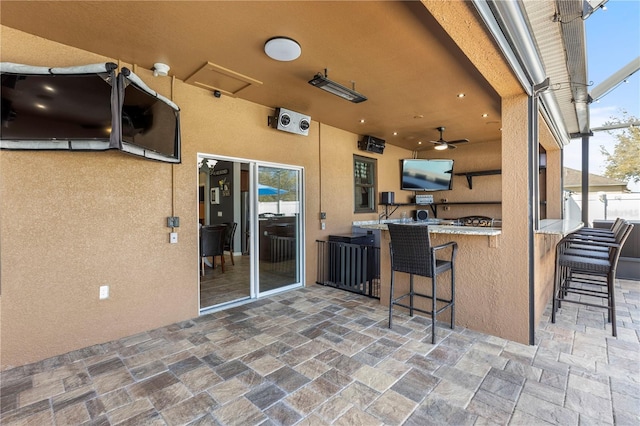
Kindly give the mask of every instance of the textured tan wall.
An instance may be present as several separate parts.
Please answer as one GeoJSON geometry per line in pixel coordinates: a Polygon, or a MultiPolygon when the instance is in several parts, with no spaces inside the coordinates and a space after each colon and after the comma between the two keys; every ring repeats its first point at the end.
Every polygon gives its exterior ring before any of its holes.
{"type": "Polygon", "coordinates": [[[529,310],[529,259],[528,192],[527,127],[521,124],[527,122],[528,107],[526,94],[503,99],[502,108],[502,178],[504,183],[502,187],[502,207],[503,211],[501,245],[501,271],[500,284],[503,289],[501,296],[501,304],[496,311],[503,315],[504,321],[510,323],[503,326],[509,330],[509,334],[519,336],[513,340],[528,344],[529,310]]]}
{"type": "Polygon", "coordinates": [[[481,72],[484,77],[501,96],[510,97],[523,93],[520,85],[509,67],[503,59],[500,50],[495,44],[492,36],[481,26],[476,24],[480,19],[472,3],[467,1],[420,0],[432,15],[464,53],[471,63],[481,72]]]}
{"type": "Polygon", "coordinates": [[[501,201],[502,195],[502,178],[501,174],[472,177],[472,188],[469,188],[466,176],[454,176],[458,173],[492,170],[500,170],[502,157],[500,141],[462,145],[454,150],[437,151],[431,150],[422,152],[420,157],[437,158],[450,158],[454,160],[454,174],[452,191],[435,193],[434,202],[442,202],[442,198],[452,205],[438,207],[438,217],[450,219],[471,215],[483,215],[498,219],[503,217],[501,205],[483,205],[479,204],[471,205],[460,204],[456,206],[455,202],[476,202],[501,201]]]}
{"type": "MultiPolygon", "coordinates": [[[[164,95],[173,98],[182,109],[183,164],[173,166],[144,160],[114,152],[98,153],[0,152],[0,231],[2,292],[0,303],[1,368],[3,369],[198,316],[197,220],[198,214],[196,152],[299,165],[305,167],[307,260],[307,282],[315,282],[315,240],[333,233],[349,232],[352,220],[377,220],[377,213],[353,215],[352,160],[354,152],[378,159],[378,190],[395,191],[398,202],[408,195],[399,191],[399,159],[412,156],[407,151],[387,145],[383,156],[356,150],[357,136],[313,121],[309,137],[304,138],[266,128],[266,117],[273,112],[270,108],[227,97],[216,99],[208,92],[167,78],[155,79],[148,70],[134,69],[144,81],[164,95]],[[169,245],[166,219],[172,213],[181,217],[178,245],[169,245]],[[98,301],[98,286],[111,285],[111,299],[98,301]],[[321,232],[318,217],[320,211],[328,212],[327,229],[321,232]]],[[[521,91],[483,32],[469,24],[470,31],[452,31],[463,22],[472,23],[475,14],[464,1],[451,4],[424,2],[503,97],[503,140],[470,150],[474,155],[458,153],[457,170],[494,168],[495,158],[488,153],[500,151],[502,177],[484,177],[474,181],[474,190],[466,192],[464,177],[456,177],[455,190],[447,195],[453,200],[488,199],[500,194],[503,204],[489,215],[502,215],[504,228],[497,247],[482,251],[490,254],[471,263],[476,272],[460,276],[461,301],[481,297],[492,302],[480,313],[468,307],[464,325],[522,342],[527,341],[528,303],[526,209],[526,123],[526,99],[510,96],[521,91]]],[[[15,31],[1,26],[0,60],[37,65],[66,66],[112,60],[15,31]]],[[[462,243],[467,257],[480,240],[462,243]]],[[[458,216],[473,210],[447,213],[458,216]]]]}
{"type": "MultiPolygon", "coordinates": [[[[183,163],[174,166],[113,152],[84,153],[0,151],[0,230],[2,286],[0,326],[2,369],[23,364],[198,316],[197,221],[198,217],[196,153],[203,153],[304,166],[306,197],[306,283],[314,283],[316,276],[316,239],[335,233],[349,232],[351,221],[377,219],[377,213],[353,215],[352,160],[355,153],[378,159],[379,180],[390,190],[399,191],[399,159],[410,156],[406,150],[387,146],[384,156],[357,151],[357,136],[313,121],[308,138],[267,128],[267,116],[274,112],[271,108],[228,97],[215,98],[208,92],[169,78],[154,78],[150,71],[126,64],[119,65],[132,67],[148,85],[175,101],[181,108],[183,163]],[[169,245],[166,218],[173,213],[181,218],[178,245],[169,245]],[[98,301],[99,285],[110,285],[109,300],[98,301]],[[320,231],[321,199],[323,211],[328,213],[327,230],[320,231]]],[[[2,27],[0,60],[37,65],[73,65],[111,60],[2,27]]]]}
{"type": "MultiPolygon", "coordinates": [[[[2,193],[0,212],[0,233],[2,276],[2,308],[0,330],[2,337],[2,368],[19,365],[192,317],[198,313],[197,284],[197,247],[187,236],[195,237],[196,206],[195,172],[191,173],[190,182],[176,183],[176,213],[182,220],[180,244],[169,245],[166,218],[172,214],[172,173],[187,168],[189,164],[174,166],[113,152],[90,153],[2,151],[0,155],[0,189],[2,193]],[[100,285],[110,285],[110,298],[101,302],[98,297],[100,285]]],[[[38,65],[69,65],[98,62],[106,59],[2,27],[1,60],[38,65]]],[[[161,93],[170,95],[170,79],[163,79],[164,87],[156,87],[161,93]]]]}
{"type": "Polygon", "coordinates": [[[529,284],[528,213],[527,182],[529,178],[527,164],[527,98],[513,74],[504,62],[498,49],[485,30],[473,24],[477,19],[477,13],[470,2],[444,2],[437,0],[421,0],[469,59],[502,98],[502,115],[501,119],[502,135],[501,147],[502,189],[502,234],[496,255],[500,260],[499,269],[501,273],[498,284],[503,288],[495,300],[495,311],[503,318],[498,327],[500,331],[498,335],[528,344],[529,314],[529,284]]]}
{"type": "Polygon", "coordinates": [[[535,260],[536,264],[535,275],[535,284],[534,307],[535,314],[534,323],[537,327],[541,319],[547,305],[550,301],[553,293],[554,283],[555,261],[555,247],[560,239],[560,235],[550,234],[536,234],[534,238],[535,244],[535,260]]]}

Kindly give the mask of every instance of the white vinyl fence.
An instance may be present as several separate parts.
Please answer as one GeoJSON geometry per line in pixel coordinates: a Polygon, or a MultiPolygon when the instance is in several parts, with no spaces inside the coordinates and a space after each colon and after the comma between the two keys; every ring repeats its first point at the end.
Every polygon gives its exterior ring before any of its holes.
{"type": "MultiPolygon", "coordinates": [[[[589,224],[592,224],[594,220],[613,220],[618,217],[630,220],[640,220],[640,193],[590,193],[588,198],[589,218],[589,224]]],[[[582,194],[576,193],[567,196],[565,199],[565,217],[573,219],[580,220],[581,216],[582,194]]]]}

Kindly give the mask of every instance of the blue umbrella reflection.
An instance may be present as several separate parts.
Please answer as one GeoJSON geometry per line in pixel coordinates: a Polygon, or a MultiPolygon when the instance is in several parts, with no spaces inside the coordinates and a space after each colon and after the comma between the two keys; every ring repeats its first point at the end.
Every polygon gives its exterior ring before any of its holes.
{"type": "Polygon", "coordinates": [[[281,189],[261,184],[258,184],[258,195],[260,196],[275,195],[284,194],[288,192],[288,191],[281,189]]]}

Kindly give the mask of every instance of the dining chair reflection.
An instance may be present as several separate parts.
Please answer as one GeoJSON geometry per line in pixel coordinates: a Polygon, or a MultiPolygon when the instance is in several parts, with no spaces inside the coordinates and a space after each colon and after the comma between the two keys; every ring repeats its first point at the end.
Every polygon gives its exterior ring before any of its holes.
{"type": "Polygon", "coordinates": [[[200,248],[201,270],[201,274],[205,275],[205,258],[212,257],[212,264],[215,268],[215,260],[216,256],[220,256],[221,260],[221,269],[224,274],[224,247],[226,232],[226,226],[219,226],[203,226],[200,231],[200,248]]]}

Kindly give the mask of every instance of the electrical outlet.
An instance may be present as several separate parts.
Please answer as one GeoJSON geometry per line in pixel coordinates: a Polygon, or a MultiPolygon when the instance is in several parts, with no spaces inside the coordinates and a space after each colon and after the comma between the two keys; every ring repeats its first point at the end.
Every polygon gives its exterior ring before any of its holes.
{"type": "Polygon", "coordinates": [[[108,299],[109,297],[109,286],[107,285],[102,285],[104,286],[100,286],[99,293],[99,299],[101,300],[108,299]]]}
{"type": "Polygon", "coordinates": [[[321,230],[325,230],[326,229],[326,225],[325,222],[321,222],[321,230]]]}
{"type": "Polygon", "coordinates": [[[171,232],[170,235],[170,242],[171,244],[175,244],[178,243],[178,233],[176,232],[171,232]]]}

